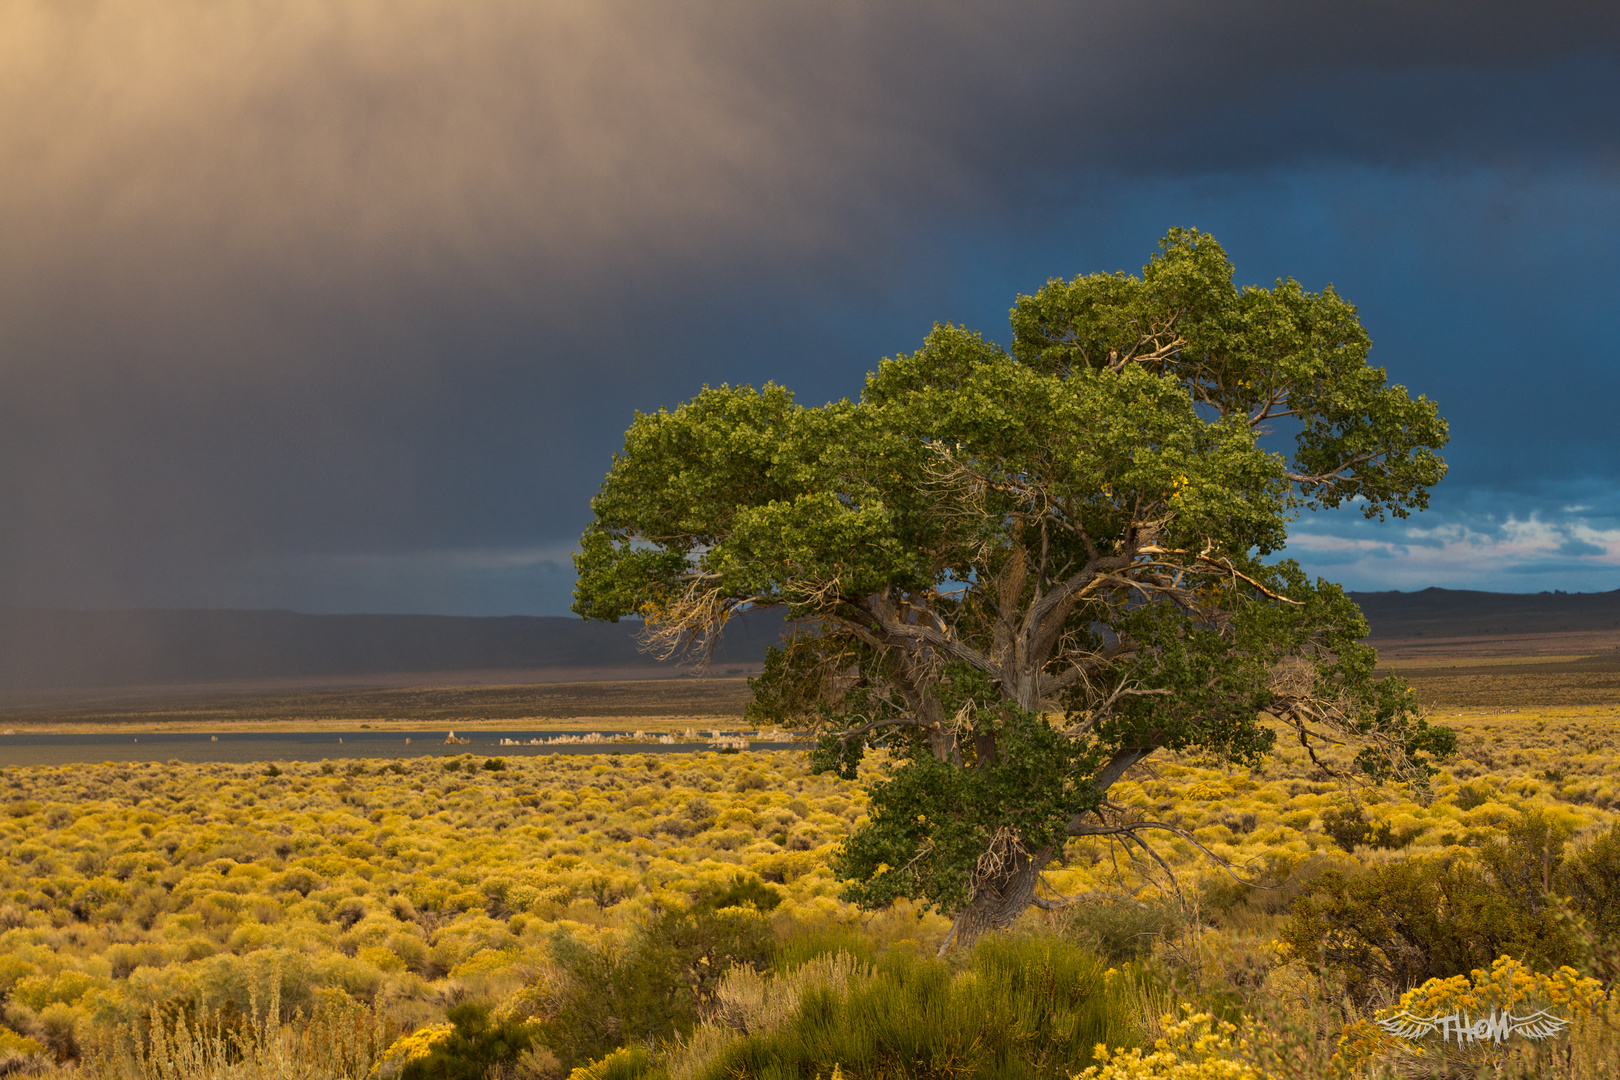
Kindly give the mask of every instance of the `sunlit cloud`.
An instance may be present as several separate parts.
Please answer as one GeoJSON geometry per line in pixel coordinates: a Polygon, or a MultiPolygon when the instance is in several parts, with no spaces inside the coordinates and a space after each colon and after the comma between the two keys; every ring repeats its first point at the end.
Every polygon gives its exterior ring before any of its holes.
{"type": "Polygon", "coordinates": [[[1524,518],[1508,517],[1503,520],[1456,520],[1433,524],[1386,523],[1374,529],[1334,531],[1320,523],[1307,524],[1290,539],[1288,554],[1308,569],[1360,591],[1420,589],[1431,586],[1478,589],[1487,591],[1600,590],[1620,587],[1620,527],[1602,527],[1580,517],[1554,521],[1535,515],[1524,518]]]}

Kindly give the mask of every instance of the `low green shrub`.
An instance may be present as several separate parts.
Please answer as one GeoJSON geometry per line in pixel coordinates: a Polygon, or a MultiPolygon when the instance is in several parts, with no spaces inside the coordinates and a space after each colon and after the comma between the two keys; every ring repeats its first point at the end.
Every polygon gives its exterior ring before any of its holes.
{"type": "Polygon", "coordinates": [[[1539,812],[1530,812],[1503,827],[1503,836],[1479,848],[1473,860],[1452,856],[1414,858],[1358,870],[1328,869],[1297,902],[1280,938],[1291,957],[1335,968],[1357,1000],[1368,1000],[1380,987],[1400,992],[1427,980],[1465,974],[1507,953],[1541,970],[1579,962],[1584,952],[1553,897],[1569,897],[1569,905],[1599,936],[1613,938],[1620,928],[1620,826],[1566,859],[1566,834],[1539,812]]]}
{"type": "Polygon", "coordinates": [[[774,957],[774,937],[770,923],[754,909],[732,906],[719,909],[701,904],[690,909],[665,911],[645,925],[623,949],[588,946],[565,934],[553,936],[551,955],[568,975],[565,998],[552,1016],[541,1021],[538,1035],[566,1067],[579,1067],[625,1045],[649,1045],[689,1031],[712,1001],[723,974],[735,965],[764,971],[774,957]]]}
{"type": "Polygon", "coordinates": [[[512,1064],[536,1046],[536,1027],[521,1020],[491,1021],[488,1007],[476,1003],[464,1002],[449,1009],[447,1015],[453,1030],[448,1038],[434,1045],[430,1054],[407,1061],[399,1074],[399,1080],[483,1080],[492,1070],[512,1064]]]}
{"type": "Polygon", "coordinates": [[[1112,964],[1118,965],[1144,959],[1151,955],[1155,943],[1180,931],[1184,921],[1179,905],[1167,900],[1141,901],[1121,895],[1096,903],[1078,905],[1071,910],[1066,934],[1079,944],[1096,952],[1112,964]]]}
{"type": "Polygon", "coordinates": [[[1580,850],[1561,868],[1560,883],[1576,911],[1584,917],[1588,925],[1599,938],[1610,943],[1620,943],[1620,823],[1616,823],[1609,832],[1600,836],[1580,850]]]}
{"type": "Polygon", "coordinates": [[[1322,813],[1323,832],[1342,850],[1351,851],[1357,846],[1366,842],[1369,824],[1362,809],[1358,804],[1349,803],[1329,808],[1322,813]]]}
{"type": "Polygon", "coordinates": [[[877,951],[872,938],[847,925],[832,923],[823,925],[790,927],[779,939],[772,969],[778,973],[783,973],[820,957],[834,956],[843,953],[866,965],[876,963],[877,951]]]}
{"type": "Polygon", "coordinates": [[[726,886],[698,900],[698,906],[716,910],[728,908],[752,907],[762,913],[774,910],[782,902],[784,895],[781,890],[765,883],[756,877],[736,873],[726,886]]]}
{"type": "Polygon", "coordinates": [[[654,1055],[643,1047],[632,1046],[615,1050],[604,1057],[578,1069],[571,1075],[570,1080],[663,1080],[669,1075],[654,1055]]]}
{"type": "Polygon", "coordinates": [[[947,963],[897,951],[881,959],[872,975],[842,991],[829,987],[806,989],[789,1023],[779,1030],[744,1034],[713,1055],[698,1080],[811,1080],[832,1075],[835,1067],[848,1077],[978,1077],[1016,1080],[1069,1077],[1091,1063],[1095,1044],[1128,1045],[1139,1042],[1135,1006],[1122,976],[1104,971],[1103,961],[1059,940],[995,935],[978,943],[965,970],[955,973],[947,963]]]}
{"type": "Polygon", "coordinates": [[[1359,804],[1347,803],[1337,807],[1329,808],[1322,816],[1324,832],[1344,851],[1351,852],[1361,844],[1377,849],[1398,850],[1406,848],[1422,833],[1420,828],[1411,827],[1397,831],[1387,822],[1370,821],[1359,804]]]}
{"type": "Polygon", "coordinates": [[[1324,870],[1340,864],[1337,858],[1321,853],[1300,856],[1292,853],[1274,853],[1244,868],[1242,880],[1225,873],[1212,873],[1200,883],[1197,893],[1202,913],[1209,925],[1229,929],[1263,927],[1268,937],[1271,932],[1270,920],[1275,916],[1287,914],[1299,898],[1311,889],[1315,880],[1324,870]]]}

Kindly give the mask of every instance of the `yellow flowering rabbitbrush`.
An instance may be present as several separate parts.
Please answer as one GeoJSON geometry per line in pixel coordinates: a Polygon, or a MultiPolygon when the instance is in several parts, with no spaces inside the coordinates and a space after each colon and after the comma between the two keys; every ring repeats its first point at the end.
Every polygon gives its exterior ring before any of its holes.
{"type": "Polygon", "coordinates": [[[1608,995],[1601,982],[1564,965],[1549,974],[1537,972],[1507,955],[1499,956],[1489,970],[1475,969],[1468,975],[1432,979],[1402,995],[1397,1005],[1378,1011],[1373,1019],[1361,1019],[1347,1026],[1341,1037],[1338,1059],[1352,1066],[1400,1047],[1401,1041],[1375,1024],[1404,1012],[1421,1018],[1456,1013],[1478,1018],[1496,1011],[1525,1016],[1544,1009],[1566,1020],[1588,1014],[1602,1005],[1608,995]]]}
{"type": "Polygon", "coordinates": [[[1165,1035],[1156,1042],[1153,1049],[1110,1050],[1106,1045],[1098,1044],[1094,1051],[1098,1064],[1087,1069],[1073,1080],[1265,1080],[1255,1067],[1238,1056],[1247,1046],[1234,1025],[1207,1012],[1192,1012],[1190,1007],[1183,1006],[1184,1015],[1180,1020],[1168,1015],[1164,1017],[1165,1035]]]}

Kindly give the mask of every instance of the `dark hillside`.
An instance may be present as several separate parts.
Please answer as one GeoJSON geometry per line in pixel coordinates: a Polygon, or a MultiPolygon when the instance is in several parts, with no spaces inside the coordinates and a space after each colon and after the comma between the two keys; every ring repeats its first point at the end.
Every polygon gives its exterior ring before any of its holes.
{"type": "Polygon", "coordinates": [[[1603,593],[1559,593],[1511,594],[1430,588],[1414,593],[1384,592],[1351,594],[1368,619],[1372,640],[1429,637],[1459,638],[1509,635],[1620,632],[1620,590],[1603,593]]]}
{"type": "MultiPolygon", "coordinates": [[[[148,610],[89,612],[37,610],[0,610],[0,689],[118,686],[480,669],[610,668],[659,670],[659,663],[636,646],[637,623],[606,624],[561,617],[484,618],[400,615],[311,615],[280,611],[148,610]]],[[[734,620],[715,658],[716,666],[757,664],[781,632],[781,619],[763,613],[734,620]]]]}
{"type": "MultiPolygon", "coordinates": [[[[406,615],[311,615],[282,611],[150,610],[92,611],[0,610],[0,690],[56,689],[462,671],[613,670],[612,678],[645,678],[668,669],[637,648],[635,623],[606,624],[561,617],[486,618],[406,615]]],[[[1596,594],[1503,594],[1430,588],[1421,592],[1352,593],[1368,617],[1374,642],[1589,633],[1620,633],[1620,591],[1596,594]]],[[[714,661],[717,671],[758,664],[781,631],[781,619],[767,612],[734,621],[714,661]]]]}

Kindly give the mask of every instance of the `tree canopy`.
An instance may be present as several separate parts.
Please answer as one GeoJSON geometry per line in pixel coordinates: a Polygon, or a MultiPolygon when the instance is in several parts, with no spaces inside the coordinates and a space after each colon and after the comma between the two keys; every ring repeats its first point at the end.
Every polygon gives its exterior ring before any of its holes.
{"type": "Polygon", "coordinates": [[[575,612],[592,619],[642,618],[653,646],[703,653],[738,610],[780,607],[798,626],[754,683],[754,718],[814,729],[818,764],[853,778],[867,749],[888,747],[891,764],[873,780],[870,821],[844,842],[837,867],[855,901],[873,907],[907,895],[956,913],[963,938],[1006,923],[1040,897],[1038,876],[1070,836],[1105,834],[1137,840],[1143,827],[1107,802],[1108,788],[1154,751],[1195,749],[1241,763],[1259,762],[1282,730],[1308,747],[1353,737],[1366,745],[1357,761],[1370,777],[1422,781],[1455,739],[1425,722],[1404,684],[1375,679],[1364,619],[1340,588],[1277,556],[1301,511],[1350,505],[1371,518],[1421,509],[1444,470],[1445,424],[1435,408],[1368,364],[1369,341],[1353,307],[1330,288],[1311,294],[1294,281],[1237,289],[1225,251],[1206,233],[1173,229],[1139,276],[1113,272],[1052,281],[1012,307],[1010,350],[956,325],[937,324],[916,352],[881,361],[858,398],[804,408],[780,385],[707,388],[676,410],[637,415],[597,497],[580,547],[575,612]],[[1266,434],[1293,441],[1291,454],[1262,445],[1266,434]]]}

